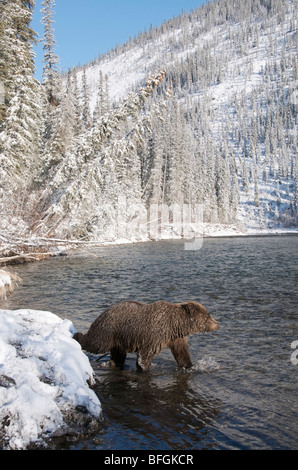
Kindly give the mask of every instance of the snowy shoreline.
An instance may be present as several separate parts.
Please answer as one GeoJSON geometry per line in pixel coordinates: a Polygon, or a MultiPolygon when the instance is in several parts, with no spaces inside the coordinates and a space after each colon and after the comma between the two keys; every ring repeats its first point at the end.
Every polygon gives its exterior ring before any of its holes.
{"type": "MultiPolygon", "coordinates": [[[[0,449],[9,450],[24,450],[31,446],[46,447],[49,439],[66,434],[79,434],[95,428],[101,421],[101,403],[91,387],[95,384],[95,378],[89,360],[73,337],[76,330],[71,321],[61,318],[50,312],[27,309],[13,310],[0,310],[0,449]]],[[[7,295],[13,291],[15,279],[12,274],[4,270],[0,270],[0,286],[5,286],[7,295]]]]}
{"type": "Polygon", "coordinates": [[[87,357],[82,351],[80,346],[72,337],[76,330],[70,320],[63,320],[50,312],[23,309],[14,311],[0,310],[0,448],[7,450],[22,450],[31,445],[46,447],[49,439],[66,434],[78,434],[99,424],[101,417],[101,404],[94,391],[90,388],[95,382],[93,371],[87,357]]]}
{"type": "MultiPolygon", "coordinates": [[[[0,271],[2,266],[8,266],[26,262],[41,261],[52,257],[73,255],[81,250],[87,250],[112,246],[129,245],[139,243],[155,243],[169,241],[180,241],[191,244],[197,240],[212,239],[218,238],[243,237],[262,237],[285,236],[294,236],[298,234],[298,227],[281,228],[281,227],[268,228],[250,227],[245,227],[244,223],[239,222],[239,224],[228,225],[220,224],[201,224],[199,231],[193,231],[184,237],[179,234],[179,229],[173,224],[167,232],[155,237],[151,237],[147,234],[143,236],[127,236],[111,239],[83,240],[48,238],[44,238],[36,236],[22,239],[11,234],[1,238],[0,249],[0,271]],[[11,240],[10,244],[7,240],[11,240]]],[[[3,286],[0,279],[0,299],[5,296],[3,293],[3,286]]]]}
{"type": "Polygon", "coordinates": [[[213,224],[211,229],[205,227],[202,233],[192,237],[184,237],[178,236],[153,238],[145,237],[141,239],[132,239],[124,238],[116,240],[106,241],[92,241],[84,243],[80,246],[78,245],[76,250],[74,246],[65,249],[65,255],[68,249],[76,251],[81,249],[94,247],[95,248],[114,246],[126,245],[140,243],[148,243],[155,242],[153,243],[174,241],[189,242],[194,241],[198,238],[206,239],[227,238],[234,238],[241,237],[245,238],[254,237],[263,237],[286,236],[293,236],[298,235],[298,227],[274,229],[249,229],[245,231],[237,229],[236,227],[232,228],[228,228],[218,223],[218,228],[214,229],[215,224],[213,224]]]}

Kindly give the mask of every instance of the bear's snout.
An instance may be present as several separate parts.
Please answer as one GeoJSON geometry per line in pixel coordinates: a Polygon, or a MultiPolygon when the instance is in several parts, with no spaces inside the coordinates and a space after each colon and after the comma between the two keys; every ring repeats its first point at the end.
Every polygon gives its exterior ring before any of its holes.
{"type": "Polygon", "coordinates": [[[211,331],[215,331],[219,329],[219,325],[217,321],[212,318],[211,319],[211,331]]]}

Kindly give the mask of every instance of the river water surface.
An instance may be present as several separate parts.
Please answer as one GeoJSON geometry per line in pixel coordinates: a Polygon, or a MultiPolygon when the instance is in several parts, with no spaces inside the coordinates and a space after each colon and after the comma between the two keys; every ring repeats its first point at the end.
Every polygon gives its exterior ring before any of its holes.
{"type": "Polygon", "coordinates": [[[3,307],[8,309],[25,308],[48,310],[73,322],[77,330],[85,332],[96,317],[108,307],[122,300],[131,299],[148,302],[162,299],[177,302],[193,299],[203,304],[220,324],[219,330],[213,333],[192,335],[189,340],[194,367],[189,371],[180,370],[167,349],[156,357],[149,372],[139,373],[135,370],[135,355],[129,355],[124,371],[106,367],[106,358],[96,361],[90,358],[97,378],[96,391],[102,404],[104,419],[101,430],[97,435],[72,442],[59,443],[59,448],[81,449],[128,450],[259,449],[298,449],[298,367],[293,360],[292,342],[298,340],[297,281],[297,236],[278,236],[273,237],[257,237],[205,239],[201,251],[185,250],[184,241],[172,241],[105,247],[86,252],[74,252],[72,256],[55,258],[38,263],[17,266],[17,271],[23,282],[3,307]]]}

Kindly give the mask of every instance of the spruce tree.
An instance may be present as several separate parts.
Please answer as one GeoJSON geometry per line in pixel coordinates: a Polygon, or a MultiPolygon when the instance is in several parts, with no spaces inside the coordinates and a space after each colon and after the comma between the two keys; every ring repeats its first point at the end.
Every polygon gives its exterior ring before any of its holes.
{"type": "Polygon", "coordinates": [[[110,105],[109,107],[108,85],[108,76],[103,77],[102,71],[100,69],[99,74],[98,94],[94,111],[93,116],[93,123],[96,124],[97,120],[103,115],[108,112],[110,105]]]}
{"type": "Polygon", "coordinates": [[[28,75],[34,71],[34,61],[32,48],[27,46],[35,43],[36,33],[31,29],[30,24],[32,17],[32,13],[35,3],[33,0],[28,1],[20,0],[0,1],[0,81],[3,91],[3,98],[0,103],[0,126],[3,124],[10,101],[15,94],[16,86],[16,76],[28,75]]]}
{"type": "Polygon", "coordinates": [[[64,84],[58,68],[59,59],[55,52],[56,43],[54,26],[55,4],[55,0],[42,0],[42,10],[43,15],[42,22],[44,26],[43,49],[44,50],[43,67],[43,79],[42,83],[44,92],[44,112],[45,118],[43,142],[43,166],[41,174],[40,182],[47,182],[48,177],[50,177],[49,172],[54,170],[55,166],[58,165],[69,142],[69,133],[66,129],[68,124],[65,120],[67,93],[67,85],[64,84]]]}
{"type": "Polygon", "coordinates": [[[2,114],[2,131],[0,135],[0,150],[3,168],[11,167],[11,171],[20,174],[24,168],[29,168],[31,162],[39,156],[40,146],[40,127],[41,123],[40,94],[39,84],[33,77],[34,65],[32,46],[35,39],[35,34],[30,26],[34,1],[27,1],[14,0],[1,5],[1,9],[3,16],[1,43],[3,47],[1,57],[5,65],[4,70],[1,68],[5,91],[4,114],[2,114]]]}
{"type": "Polygon", "coordinates": [[[58,65],[59,59],[55,52],[55,48],[56,44],[54,28],[53,26],[54,22],[54,14],[55,0],[42,0],[43,10],[42,8],[43,17],[42,22],[44,26],[44,34],[43,43],[44,57],[43,61],[44,65],[43,70],[43,84],[46,92],[46,96],[49,104],[55,107],[59,104],[60,99],[59,92],[59,85],[60,87],[58,65]]]}
{"type": "Polygon", "coordinates": [[[85,130],[91,129],[90,128],[92,123],[90,109],[89,103],[90,103],[89,89],[88,88],[86,72],[86,67],[83,68],[82,81],[82,121],[84,129],[85,130]]]}
{"type": "Polygon", "coordinates": [[[25,201],[28,195],[28,190],[33,180],[40,156],[41,136],[40,132],[41,124],[40,83],[33,78],[34,68],[34,57],[32,47],[36,35],[30,26],[35,1],[13,0],[9,2],[1,2],[1,63],[5,65],[1,68],[1,79],[4,83],[5,97],[1,113],[2,125],[0,131],[0,176],[2,220],[5,209],[11,218],[17,213],[20,217],[26,209],[19,201],[25,201]]]}

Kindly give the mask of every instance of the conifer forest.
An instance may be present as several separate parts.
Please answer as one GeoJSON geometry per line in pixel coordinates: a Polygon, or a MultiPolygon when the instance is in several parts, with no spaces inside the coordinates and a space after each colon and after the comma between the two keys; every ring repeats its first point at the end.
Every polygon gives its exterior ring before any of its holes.
{"type": "Polygon", "coordinates": [[[297,111],[298,107],[297,4],[294,0],[215,0],[140,34],[90,62],[61,73],[55,42],[54,0],[43,0],[43,36],[44,65],[42,82],[36,80],[33,45],[39,39],[31,27],[35,0],[0,1],[0,241],[5,244],[10,240],[62,240],[88,242],[108,242],[191,235],[181,232],[173,217],[188,208],[190,228],[196,206],[202,207],[203,230],[208,234],[220,226],[243,233],[251,230],[297,230],[297,111]],[[166,211],[166,227],[159,227],[154,236],[147,230],[152,207],[156,208],[156,216],[160,223],[166,211]],[[131,227],[141,219],[144,224],[132,232],[131,227]]]}

